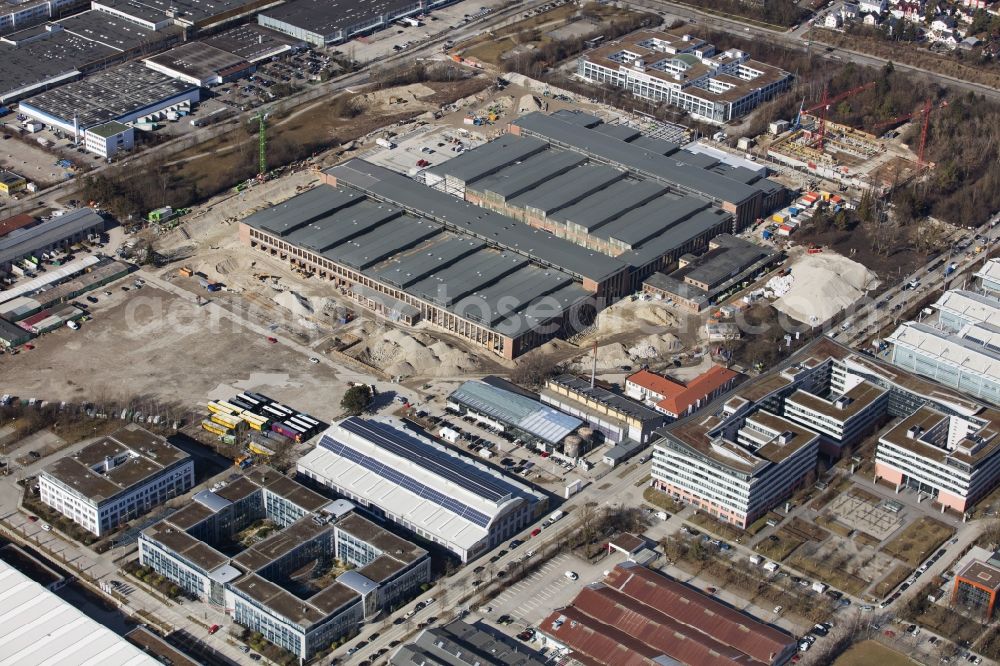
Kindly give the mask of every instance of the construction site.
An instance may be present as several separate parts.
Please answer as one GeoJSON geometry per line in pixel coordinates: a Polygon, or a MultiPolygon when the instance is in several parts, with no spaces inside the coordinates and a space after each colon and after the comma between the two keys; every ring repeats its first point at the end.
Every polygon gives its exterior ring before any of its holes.
{"type": "Polygon", "coordinates": [[[835,105],[873,87],[874,83],[870,83],[831,97],[825,89],[819,103],[809,106],[803,103],[794,122],[778,121],[771,123],[769,136],[758,137],[759,149],[775,161],[840,183],[843,188],[874,189],[884,192],[908,181],[920,173],[927,164],[924,157],[928,127],[933,109],[930,99],[917,111],[874,125],[873,130],[887,129],[884,134],[879,135],[827,119],[827,112],[835,105]],[[892,130],[907,122],[920,123],[919,145],[911,147],[900,140],[902,133],[892,130]]]}

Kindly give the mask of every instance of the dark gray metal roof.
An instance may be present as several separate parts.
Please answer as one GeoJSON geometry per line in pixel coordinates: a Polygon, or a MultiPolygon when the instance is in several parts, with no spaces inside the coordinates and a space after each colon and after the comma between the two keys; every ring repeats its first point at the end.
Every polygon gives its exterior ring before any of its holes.
{"type": "Polygon", "coordinates": [[[392,666],[475,666],[489,664],[496,666],[543,666],[545,659],[535,651],[497,632],[489,632],[488,628],[470,625],[456,619],[447,625],[424,630],[413,643],[404,644],[391,658],[392,666]]]}
{"type": "Polygon", "coordinates": [[[665,415],[641,403],[598,386],[590,387],[590,381],[573,375],[565,374],[551,379],[552,382],[565,387],[574,392],[584,395],[590,399],[605,405],[616,411],[636,418],[642,421],[662,422],[666,419],[665,415]]]}
{"type": "Polygon", "coordinates": [[[596,191],[626,177],[626,172],[605,166],[595,165],[584,165],[549,179],[537,187],[522,194],[511,200],[512,205],[529,208],[542,213],[549,213],[575,203],[589,196],[596,191]]]}
{"type": "Polygon", "coordinates": [[[306,191],[283,202],[252,214],[243,220],[251,226],[282,237],[293,231],[329,215],[345,206],[359,203],[365,198],[357,192],[349,189],[327,188],[318,187],[306,191]]]}
{"type": "Polygon", "coordinates": [[[341,32],[359,25],[373,22],[388,14],[394,14],[415,4],[412,0],[371,0],[367,2],[356,0],[292,0],[294,1],[265,10],[262,15],[275,21],[279,21],[295,28],[317,34],[329,39],[337,38],[341,32]]]}
{"type": "MultiPolygon", "coordinates": [[[[513,164],[479,180],[467,188],[479,192],[486,192],[496,195],[505,200],[519,195],[558,175],[562,174],[586,161],[587,157],[571,151],[557,151],[547,150],[535,154],[518,163],[513,164]]],[[[466,154],[472,154],[493,144],[487,144],[466,154]]]]}
{"type": "Polygon", "coordinates": [[[384,168],[358,159],[354,159],[325,171],[341,182],[431,218],[461,233],[478,238],[497,248],[510,250],[529,257],[536,262],[561,269],[580,277],[602,282],[627,268],[621,261],[598,252],[589,250],[502,215],[485,210],[447,194],[422,185],[413,180],[384,168]]]}
{"type": "MultiPolygon", "coordinates": [[[[517,252],[501,251],[463,233],[446,230],[443,224],[355,192],[353,197],[331,194],[337,189],[326,185],[315,188],[331,192],[305,192],[276,207],[281,212],[249,216],[244,222],[268,232],[268,227],[284,230],[283,241],[309,249],[343,265],[350,266],[379,281],[404,289],[411,296],[432,303],[508,336],[517,336],[593,296],[569,273],[556,268],[533,265],[528,257],[517,252]],[[313,220],[304,226],[296,222],[301,216],[313,220]]],[[[413,315],[420,310],[376,291],[357,293],[381,301],[386,309],[413,315]]],[[[418,184],[421,191],[434,192],[418,184]]],[[[449,202],[453,197],[441,194],[449,202]]]]}
{"type": "Polygon", "coordinates": [[[594,131],[607,135],[607,136],[619,139],[623,141],[630,142],[640,137],[642,133],[637,130],[627,126],[621,125],[611,125],[603,123],[593,127],[594,131]]]}
{"type": "Polygon", "coordinates": [[[662,139],[646,136],[642,136],[629,142],[632,145],[641,147],[662,155],[670,155],[676,152],[680,149],[680,145],[676,143],[662,139]]]}
{"type": "Polygon", "coordinates": [[[639,247],[619,255],[619,259],[626,261],[633,266],[640,267],[646,265],[662,256],[673,253],[693,238],[706,233],[710,236],[731,229],[732,214],[713,207],[709,207],[669,227],[648,242],[639,247]]]}
{"type": "Polygon", "coordinates": [[[632,210],[666,194],[668,190],[665,185],[656,181],[639,181],[628,179],[618,181],[582,200],[558,211],[549,216],[553,220],[574,224],[592,233],[597,228],[632,210]]]}
{"type": "Polygon", "coordinates": [[[579,123],[570,122],[557,115],[550,116],[540,112],[533,112],[515,120],[513,124],[529,132],[556,143],[624,167],[714,199],[738,204],[757,196],[757,190],[739,182],[697,167],[687,160],[687,156],[664,156],[647,149],[595,131],[589,131],[579,123]]]}
{"type": "Polygon", "coordinates": [[[538,139],[505,135],[487,144],[490,148],[484,151],[480,150],[467,151],[462,154],[428,170],[432,174],[452,177],[467,184],[494,173],[507,166],[526,159],[530,156],[543,151],[549,146],[546,142],[538,139]]]}
{"type": "Polygon", "coordinates": [[[374,276],[381,280],[400,287],[408,287],[436,272],[451,267],[462,258],[467,257],[486,246],[480,241],[447,234],[443,234],[433,238],[427,243],[394,258],[378,269],[374,276]]]}
{"type": "Polygon", "coordinates": [[[595,236],[618,241],[630,247],[636,247],[671,229],[681,221],[690,218],[695,212],[709,208],[709,203],[694,197],[676,198],[672,200],[660,197],[600,227],[593,232],[595,236]]]}
{"type": "Polygon", "coordinates": [[[15,230],[0,240],[0,264],[19,259],[41,248],[58,243],[67,238],[97,226],[103,231],[104,219],[90,208],[80,208],[31,227],[15,230]]]}

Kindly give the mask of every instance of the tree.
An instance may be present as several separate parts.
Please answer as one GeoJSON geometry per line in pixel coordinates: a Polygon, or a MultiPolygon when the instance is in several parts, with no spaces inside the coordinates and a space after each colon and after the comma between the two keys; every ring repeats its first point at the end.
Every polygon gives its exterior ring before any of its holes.
{"type": "Polygon", "coordinates": [[[350,388],[345,392],[341,401],[341,408],[345,410],[348,414],[356,416],[364,412],[371,403],[373,398],[370,387],[366,385],[359,385],[350,388]]]}

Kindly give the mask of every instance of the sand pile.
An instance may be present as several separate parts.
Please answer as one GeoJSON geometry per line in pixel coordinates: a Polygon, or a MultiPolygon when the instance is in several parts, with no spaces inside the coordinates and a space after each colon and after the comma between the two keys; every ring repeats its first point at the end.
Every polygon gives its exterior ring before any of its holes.
{"type": "Polygon", "coordinates": [[[602,336],[634,331],[638,327],[647,327],[651,333],[661,329],[675,327],[677,322],[674,314],[666,308],[661,301],[644,301],[640,299],[636,301],[624,300],[600,312],[597,319],[597,333],[602,336]]]}
{"type": "Polygon", "coordinates": [[[272,300],[278,305],[290,311],[296,316],[301,318],[311,316],[314,311],[314,307],[307,298],[293,291],[283,291],[273,295],[272,300]]]}
{"type": "Polygon", "coordinates": [[[382,369],[391,376],[409,377],[414,376],[456,376],[475,371],[479,365],[477,357],[440,340],[436,340],[429,336],[421,335],[414,336],[398,329],[389,329],[384,331],[375,331],[370,333],[368,347],[362,351],[361,358],[366,362],[382,369]]]}
{"type": "Polygon", "coordinates": [[[542,103],[535,95],[527,94],[521,97],[518,109],[518,113],[526,113],[534,111],[540,111],[542,108],[542,103]]]}
{"type": "Polygon", "coordinates": [[[680,351],[681,349],[681,342],[672,334],[667,333],[659,335],[650,335],[644,338],[638,343],[626,351],[633,359],[640,360],[647,360],[659,358],[680,351]]]}
{"type": "Polygon", "coordinates": [[[875,275],[861,264],[840,255],[827,251],[820,254],[802,254],[793,260],[791,271],[794,279],[787,293],[772,304],[776,309],[801,322],[813,325],[819,325],[851,305],[879,283],[875,275]]]}
{"type": "MultiPolygon", "coordinates": [[[[680,341],[671,333],[647,335],[637,343],[628,348],[623,343],[613,343],[597,347],[597,367],[600,372],[617,370],[624,366],[631,366],[654,360],[668,357],[682,348],[680,341]]],[[[592,355],[588,353],[576,358],[573,368],[576,372],[589,372],[593,365],[592,355]]]]}

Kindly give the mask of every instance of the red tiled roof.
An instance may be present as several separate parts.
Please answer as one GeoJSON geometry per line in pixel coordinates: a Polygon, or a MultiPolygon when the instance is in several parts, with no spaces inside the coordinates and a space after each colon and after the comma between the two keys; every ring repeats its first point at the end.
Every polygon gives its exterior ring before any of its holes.
{"type": "Polygon", "coordinates": [[[626,380],[665,397],[656,404],[662,410],[678,416],[684,414],[689,407],[711,394],[738,376],[736,372],[714,364],[710,369],[692,380],[686,385],[648,371],[643,370],[628,377],[626,380]]]}
{"type": "Polygon", "coordinates": [[[602,584],[591,585],[583,589],[570,606],[554,612],[540,625],[540,629],[573,650],[572,656],[583,663],[620,664],[625,666],[652,664],[657,657],[666,655],[680,663],[692,666],[757,665],[778,663],[795,651],[795,641],[792,636],[663,575],[630,562],[617,566],[602,584]]]}
{"type": "Polygon", "coordinates": [[[11,232],[24,227],[28,226],[37,222],[36,218],[30,215],[24,214],[20,214],[0,220],[0,237],[5,236],[11,232]]]}

